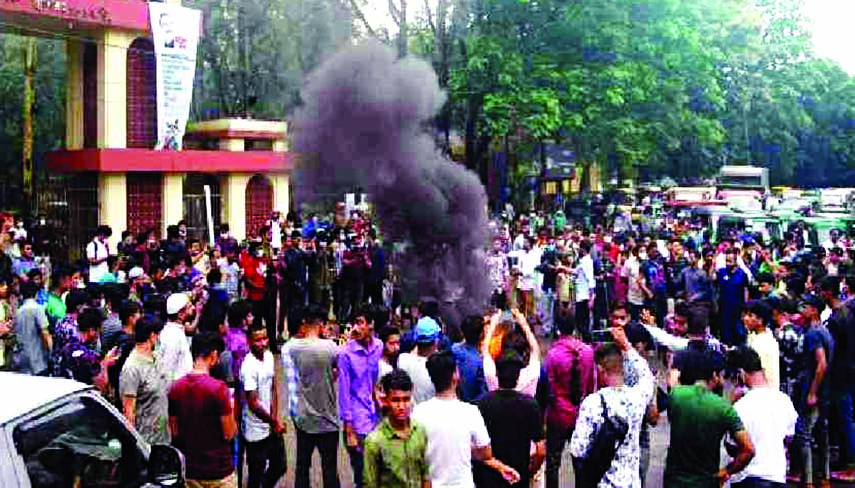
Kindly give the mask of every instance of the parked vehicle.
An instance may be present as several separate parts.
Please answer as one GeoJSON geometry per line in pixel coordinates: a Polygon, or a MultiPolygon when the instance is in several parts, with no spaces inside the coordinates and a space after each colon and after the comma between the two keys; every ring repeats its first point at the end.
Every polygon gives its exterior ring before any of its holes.
{"type": "Polygon", "coordinates": [[[0,485],[4,488],[33,488],[106,487],[129,488],[183,487],[185,483],[184,457],[176,448],[163,445],[149,446],[127,423],[124,417],[90,386],[67,379],[40,377],[11,373],[0,373],[0,391],[7,393],[0,405],[0,485]]]}

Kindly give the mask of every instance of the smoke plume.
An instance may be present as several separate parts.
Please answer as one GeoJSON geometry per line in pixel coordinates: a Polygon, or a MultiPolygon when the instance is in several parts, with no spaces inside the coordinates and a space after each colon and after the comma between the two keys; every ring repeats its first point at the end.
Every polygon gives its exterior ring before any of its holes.
{"type": "Polygon", "coordinates": [[[385,240],[405,244],[405,250],[399,262],[403,273],[404,295],[409,298],[432,297],[440,301],[443,315],[456,325],[464,314],[481,313],[490,293],[484,259],[484,248],[488,231],[485,189],[475,174],[445,157],[438,151],[431,135],[425,130],[426,124],[444,104],[445,98],[432,67],[425,61],[414,58],[398,59],[392,50],[374,40],[337,53],[310,75],[302,93],[304,104],[295,117],[295,150],[301,154],[301,167],[298,176],[298,196],[304,201],[315,195],[364,189],[374,203],[385,240]]]}

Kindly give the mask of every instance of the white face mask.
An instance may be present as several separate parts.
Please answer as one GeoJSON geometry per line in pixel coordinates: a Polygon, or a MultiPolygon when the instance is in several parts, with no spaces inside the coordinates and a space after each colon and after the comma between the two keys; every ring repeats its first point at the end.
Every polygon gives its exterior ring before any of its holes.
{"type": "Polygon", "coordinates": [[[647,253],[645,252],[639,252],[638,258],[641,260],[646,260],[648,257],[647,253]]]}

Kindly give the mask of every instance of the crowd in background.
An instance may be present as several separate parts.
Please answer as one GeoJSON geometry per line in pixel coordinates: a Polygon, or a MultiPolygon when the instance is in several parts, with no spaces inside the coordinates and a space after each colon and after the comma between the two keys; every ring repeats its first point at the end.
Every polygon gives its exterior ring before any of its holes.
{"type": "Polygon", "coordinates": [[[258,236],[240,244],[222,225],[213,244],[188,237],[185,223],[169,226],[162,241],[152,232],[122,234],[117,250],[110,247],[111,228],[99,226],[80,263],[48,263],[35,257],[24,226],[6,223],[0,260],[0,363],[5,371],[70,378],[96,386],[148,443],[171,443],[184,452],[191,486],[236,486],[246,464],[248,487],[273,487],[287,470],[283,433],[292,425],[296,433],[296,487],[308,487],[312,453],[320,451],[324,487],[339,486],[338,449],[343,442],[358,487],[561,486],[561,454],[569,447],[577,486],[642,487],[648,475],[651,430],[665,415],[672,426],[664,475],[665,486],[782,486],[789,477],[811,486],[855,479],[855,333],[850,296],[855,294],[854,250],[848,237],[836,232],[823,245],[809,250],[798,230],[779,242],[765,242],[758,234],[732,234],[715,243],[698,223],[674,219],[656,229],[616,233],[597,226],[573,226],[561,212],[493,220],[484,271],[494,291],[483,312],[450,324],[435,299],[405,304],[374,222],[358,212],[340,226],[311,216],[303,222],[274,213],[258,236]],[[277,391],[276,362],[284,368],[286,394],[277,391]],[[729,455],[721,462],[722,443],[729,455]]]}

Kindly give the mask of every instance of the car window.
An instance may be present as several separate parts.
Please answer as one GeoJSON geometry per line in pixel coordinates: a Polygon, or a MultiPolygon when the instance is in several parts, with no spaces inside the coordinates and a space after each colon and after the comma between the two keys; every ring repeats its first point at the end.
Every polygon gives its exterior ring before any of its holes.
{"type": "Polygon", "coordinates": [[[24,462],[32,488],[65,488],[72,487],[89,488],[136,487],[141,485],[146,477],[144,456],[135,438],[106,407],[88,395],[80,395],[44,413],[25,420],[13,428],[13,440],[17,452],[24,462]]]}

